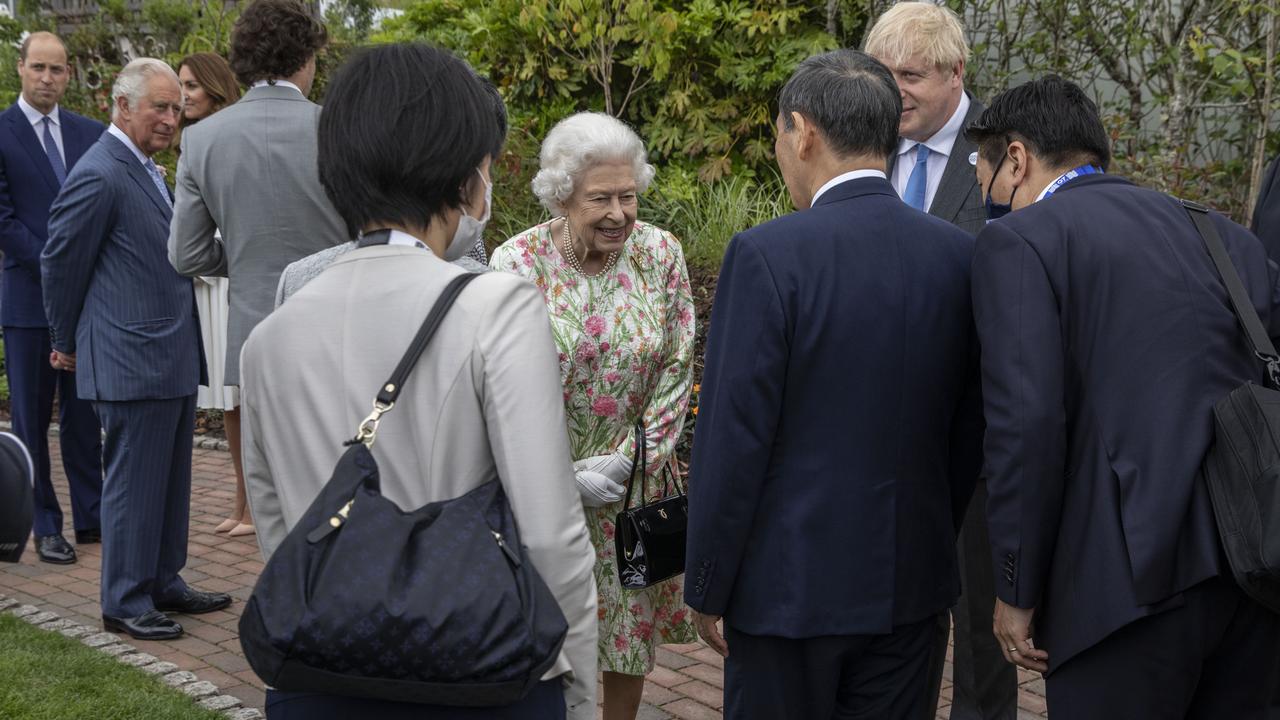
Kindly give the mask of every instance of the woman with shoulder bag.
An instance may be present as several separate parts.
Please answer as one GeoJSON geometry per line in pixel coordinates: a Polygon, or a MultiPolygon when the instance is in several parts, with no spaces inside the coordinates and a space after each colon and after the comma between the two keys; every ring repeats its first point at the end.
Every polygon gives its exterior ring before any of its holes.
{"type": "MultiPolygon", "coordinates": [[[[416,44],[384,46],[362,52],[343,66],[329,87],[317,134],[320,181],[359,244],[312,280],[252,331],[241,356],[247,485],[264,556],[304,549],[315,531],[302,538],[290,529],[308,530],[314,502],[323,492],[359,420],[369,412],[370,398],[387,390],[391,373],[447,286],[467,272],[450,263],[472,248],[490,212],[490,157],[501,138],[490,95],[470,67],[446,51],[416,44]]],[[[429,505],[459,499],[499,479],[518,529],[524,557],[536,568],[569,628],[552,666],[523,698],[504,706],[470,707],[269,689],[266,710],[269,718],[564,718],[587,719],[595,716],[596,657],[594,559],[573,477],[553,340],[541,296],[533,285],[507,275],[490,272],[463,289],[403,382],[370,448],[380,494],[408,516],[429,505]]],[[[439,647],[405,657],[402,648],[415,638],[392,631],[403,616],[349,618],[353,632],[318,650],[352,666],[329,673],[343,682],[394,656],[388,673],[448,651],[439,647]]],[[[387,587],[409,585],[446,601],[475,579],[465,570],[454,577],[388,578],[387,587]]],[[[334,537],[350,542],[361,513],[373,509],[363,494],[332,518],[334,537]]],[[[375,530],[357,554],[373,562],[404,549],[375,530]]],[[[356,578],[364,567],[357,563],[347,584],[359,601],[388,589],[356,578]]],[[[458,665],[474,662],[473,655],[454,648],[458,665]]],[[[482,637],[490,627],[461,628],[482,637]]]]}

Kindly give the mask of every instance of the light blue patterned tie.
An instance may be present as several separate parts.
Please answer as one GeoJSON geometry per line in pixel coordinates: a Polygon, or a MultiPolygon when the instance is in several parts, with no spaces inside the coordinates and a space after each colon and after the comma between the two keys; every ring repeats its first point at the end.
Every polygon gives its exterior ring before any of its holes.
{"type": "Polygon", "coordinates": [[[928,177],[927,161],[930,153],[927,147],[922,144],[916,144],[917,151],[915,164],[909,177],[904,196],[905,202],[912,207],[922,211],[926,210],[925,206],[928,177]]]}
{"type": "Polygon", "coordinates": [[[66,175],[66,167],[51,131],[52,119],[46,115],[42,120],[44,125],[42,138],[44,147],[59,187],[64,183],[66,175]]]}
{"type": "Polygon", "coordinates": [[[160,193],[162,198],[172,207],[172,202],[166,185],[155,163],[149,157],[145,164],[147,170],[160,193]]]}

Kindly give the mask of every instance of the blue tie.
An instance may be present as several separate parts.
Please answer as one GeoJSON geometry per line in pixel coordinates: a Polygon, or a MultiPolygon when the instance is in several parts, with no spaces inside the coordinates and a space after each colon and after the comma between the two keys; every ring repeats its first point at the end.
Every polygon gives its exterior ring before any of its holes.
{"type": "Polygon", "coordinates": [[[162,198],[172,207],[172,202],[166,185],[155,163],[149,157],[145,164],[147,170],[158,190],[162,198]]]}
{"type": "Polygon", "coordinates": [[[59,187],[64,183],[66,175],[66,168],[51,131],[52,121],[48,116],[45,116],[42,121],[44,125],[43,132],[43,144],[48,158],[51,165],[59,187]]]}
{"type": "Polygon", "coordinates": [[[925,206],[928,177],[927,163],[929,155],[929,149],[922,144],[916,144],[917,151],[915,164],[909,177],[904,196],[905,202],[912,207],[922,211],[926,210],[925,206]]]}

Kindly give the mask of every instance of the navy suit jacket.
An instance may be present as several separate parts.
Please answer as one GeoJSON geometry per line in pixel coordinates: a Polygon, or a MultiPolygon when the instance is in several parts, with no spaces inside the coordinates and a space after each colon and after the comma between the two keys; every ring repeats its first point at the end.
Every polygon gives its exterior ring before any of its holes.
{"type": "MultiPolygon", "coordinates": [[[[0,251],[4,254],[3,274],[0,278],[0,326],[39,328],[48,326],[42,300],[40,258],[46,240],[49,211],[59,189],[42,142],[16,102],[0,115],[0,251]]],[[[104,131],[102,123],[59,108],[59,119],[66,164],[69,171],[104,131]]]]}
{"type": "MultiPolygon", "coordinates": [[[[1224,286],[1193,223],[1177,200],[1109,175],[1092,175],[1073,180],[1048,198],[988,225],[978,236],[973,267],[974,310],[981,343],[986,423],[985,453],[989,527],[998,596],[1009,605],[1036,609],[1036,642],[1050,654],[1050,671],[1132,620],[1181,604],[1180,592],[1223,571],[1208,491],[1197,473],[1212,438],[1212,406],[1245,380],[1262,381],[1264,369],[1254,358],[1232,312],[1224,286]]],[[[1216,214],[1212,217],[1270,335],[1280,336],[1277,266],[1268,263],[1263,246],[1248,231],[1216,214]]]]}
{"type": "Polygon", "coordinates": [[[206,375],[192,281],[177,274],[167,260],[167,240],[172,208],[132,151],[110,133],[104,133],[70,173],[50,211],[49,236],[42,256],[44,299],[55,350],[77,354],[77,392],[82,399],[116,401],[176,398],[194,394],[206,375]]]}
{"type": "Polygon", "coordinates": [[[710,326],[690,474],[685,601],[698,612],[724,616],[731,626],[746,633],[796,638],[887,633],[896,625],[919,621],[952,605],[959,592],[954,539],[980,467],[981,415],[969,290],[972,237],[948,223],[907,207],[883,178],[844,181],[821,196],[815,206],[738,234],[730,243],[720,274],[710,326]]]}

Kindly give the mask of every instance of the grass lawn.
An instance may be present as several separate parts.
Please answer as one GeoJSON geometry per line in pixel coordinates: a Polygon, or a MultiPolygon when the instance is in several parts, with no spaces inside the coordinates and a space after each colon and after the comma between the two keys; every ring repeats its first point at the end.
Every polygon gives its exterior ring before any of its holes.
{"type": "Polygon", "coordinates": [[[150,676],[59,634],[38,629],[7,613],[0,613],[0,718],[7,720],[225,720],[225,716],[196,706],[191,699],[150,676]]]}

